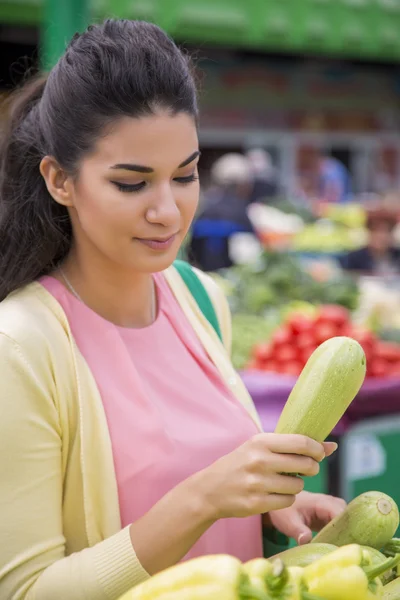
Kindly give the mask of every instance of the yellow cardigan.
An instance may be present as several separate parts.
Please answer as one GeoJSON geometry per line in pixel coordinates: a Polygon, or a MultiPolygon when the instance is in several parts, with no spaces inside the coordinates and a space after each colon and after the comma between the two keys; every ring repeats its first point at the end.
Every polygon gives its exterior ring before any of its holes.
{"type": "MultiPolygon", "coordinates": [[[[136,557],[127,528],[121,529],[117,488],[110,438],[102,402],[92,374],[74,342],[66,316],[58,302],[38,283],[33,283],[10,295],[0,305],[0,600],[114,600],[148,576],[136,557]]],[[[211,279],[201,274],[219,318],[224,340],[222,344],[175,270],[171,268],[164,272],[169,285],[208,353],[224,379],[259,426],[259,421],[252,400],[228,359],[231,337],[229,308],[223,295],[211,279]]]]}

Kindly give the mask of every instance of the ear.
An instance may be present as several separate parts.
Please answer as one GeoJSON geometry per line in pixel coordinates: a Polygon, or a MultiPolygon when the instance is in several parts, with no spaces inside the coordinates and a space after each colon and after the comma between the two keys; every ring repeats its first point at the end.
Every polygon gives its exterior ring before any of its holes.
{"type": "Polygon", "coordinates": [[[40,172],[46,184],[47,189],[55,201],[64,206],[69,207],[73,206],[73,188],[71,179],[60,166],[54,158],[50,156],[45,156],[40,163],[40,172]]]}

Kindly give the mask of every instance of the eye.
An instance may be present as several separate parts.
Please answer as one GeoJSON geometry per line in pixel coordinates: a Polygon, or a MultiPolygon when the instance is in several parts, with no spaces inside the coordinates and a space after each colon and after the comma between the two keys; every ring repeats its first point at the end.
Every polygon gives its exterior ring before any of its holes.
{"type": "Polygon", "coordinates": [[[175,182],[185,185],[185,184],[189,184],[199,179],[198,174],[197,176],[194,172],[193,174],[185,177],[179,177],[174,179],[175,182]]]}
{"type": "Polygon", "coordinates": [[[146,184],[145,182],[141,182],[136,184],[130,184],[122,183],[115,181],[110,182],[117,187],[121,192],[130,193],[138,192],[142,190],[145,186],[146,184]]]}

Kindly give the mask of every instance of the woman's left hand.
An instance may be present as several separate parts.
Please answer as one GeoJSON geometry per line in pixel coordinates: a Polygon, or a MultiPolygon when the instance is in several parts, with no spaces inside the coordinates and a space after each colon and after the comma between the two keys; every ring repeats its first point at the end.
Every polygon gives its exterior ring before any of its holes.
{"type": "Polygon", "coordinates": [[[328,523],[345,509],[346,505],[345,501],[339,498],[323,494],[312,493],[304,491],[298,494],[294,503],[291,507],[275,511],[272,511],[264,515],[263,520],[265,525],[271,525],[284,534],[291,538],[295,539],[298,544],[302,545],[311,542],[313,532],[318,532],[328,523]]]}

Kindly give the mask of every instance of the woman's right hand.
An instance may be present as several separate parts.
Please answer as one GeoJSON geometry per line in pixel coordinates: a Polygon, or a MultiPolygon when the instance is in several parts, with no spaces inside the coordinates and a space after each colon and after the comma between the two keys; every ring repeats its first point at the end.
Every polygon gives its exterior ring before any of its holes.
{"type": "Polygon", "coordinates": [[[294,475],[313,476],[319,472],[319,462],[331,451],[329,443],[321,444],[303,435],[263,433],[255,436],[199,473],[195,476],[202,499],[206,504],[213,519],[250,516],[289,507],[293,504],[296,495],[303,490],[304,482],[302,478],[294,475]]]}

